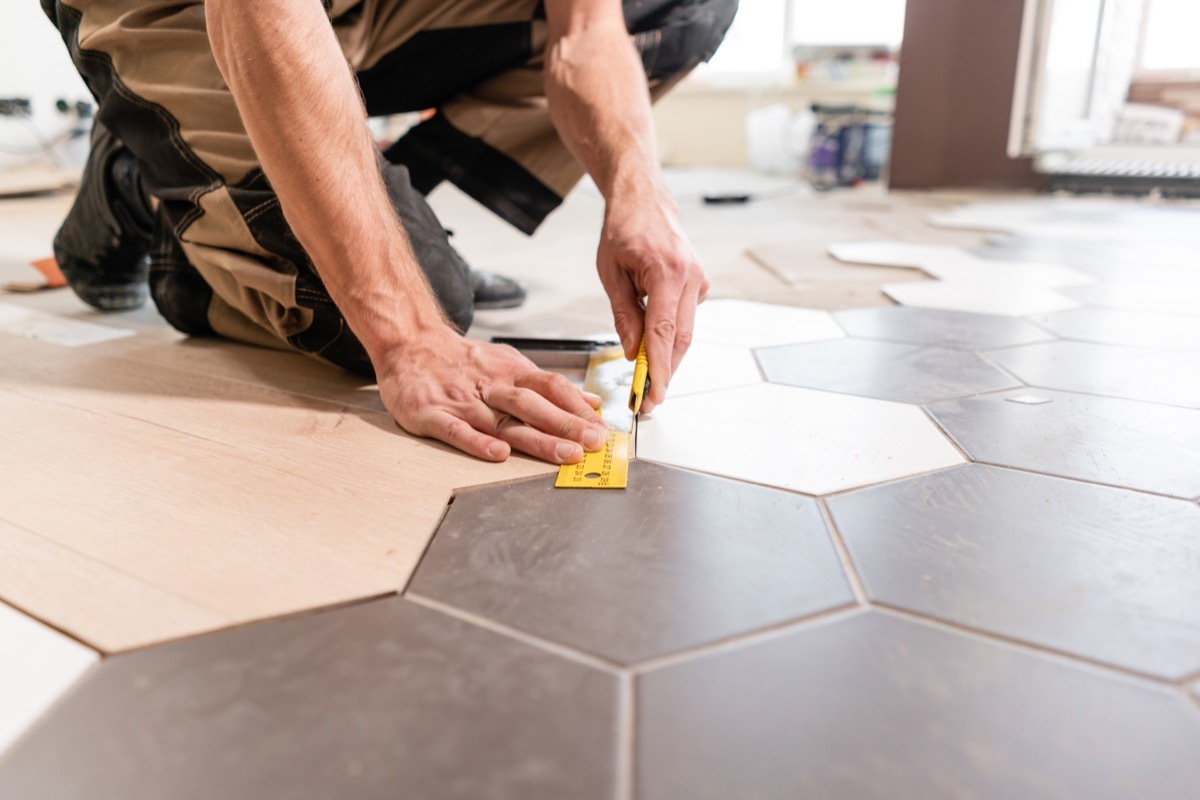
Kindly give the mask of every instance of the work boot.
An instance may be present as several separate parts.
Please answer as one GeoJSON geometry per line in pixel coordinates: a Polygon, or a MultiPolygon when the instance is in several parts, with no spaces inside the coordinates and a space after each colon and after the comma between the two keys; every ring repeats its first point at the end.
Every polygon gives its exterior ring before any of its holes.
{"type": "Polygon", "coordinates": [[[137,308],[144,304],[148,295],[147,280],[154,221],[150,206],[141,185],[139,165],[133,156],[107,128],[97,121],[93,127],[91,152],[84,170],[77,197],[53,243],[55,259],[74,292],[87,304],[103,311],[117,311],[137,308]]]}
{"type": "Polygon", "coordinates": [[[474,298],[474,306],[477,310],[506,309],[520,307],[526,300],[526,291],[522,286],[512,279],[492,273],[472,270],[470,274],[471,286],[474,298]]]}
{"type": "MultiPolygon", "coordinates": [[[[493,273],[471,269],[469,274],[474,308],[480,310],[511,309],[521,306],[526,301],[527,293],[523,286],[513,279],[493,273]]],[[[448,228],[443,228],[448,239],[454,238],[454,231],[448,228]]]]}

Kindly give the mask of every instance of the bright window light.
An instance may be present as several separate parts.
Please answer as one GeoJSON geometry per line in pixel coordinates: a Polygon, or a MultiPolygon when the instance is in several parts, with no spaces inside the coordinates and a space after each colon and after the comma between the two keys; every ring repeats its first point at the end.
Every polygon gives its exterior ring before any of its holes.
{"type": "Polygon", "coordinates": [[[898,46],[902,37],[905,12],[905,0],[805,0],[793,0],[792,21],[792,39],[795,44],[814,45],[837,44],[860,44],[898,46]]]}
{"type": "Polygon", "coordinates": [[[790,49],[796,45],[829,45],[858,44],[898,46],[902,37],[906,0],[742,0],[737,16],[724,42],[711,63],[698,71],[703,75],[760,76],[789,74],[792,69],[790,49]],[[789,11],[791,23],[788,31],[789,11]]]}
{"type": "Polygon", "coordinates": [[[784,34],[783,22],[786,17],[786,0],[754,0],[741,2],[733,24],[717,53],[704,72],[713,73],[753,75],[758,74],[778,74],[788,69],[787,45],[784,34]]]}
{"type": "Polygon", "coordinates": [[[1200,69],[1200,49],[1197,45],[1197,33],[1200,29],[1200,5],[1194,0],[1147,0],[1150,4],[1143,48],[1142,67],[1146,69],[1200,69]]]}

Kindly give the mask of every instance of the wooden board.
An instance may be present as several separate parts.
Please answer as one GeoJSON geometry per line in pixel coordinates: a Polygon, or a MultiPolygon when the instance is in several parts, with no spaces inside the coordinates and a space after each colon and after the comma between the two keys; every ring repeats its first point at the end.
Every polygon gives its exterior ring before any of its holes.
{"type": "Polygon", "coordinates": [[[188,347],[152,336],[75,349],[5,335],[0,342],[0,418],[7,420],[0,438],[0,520],[9,524],[1,538],[0,596],[107,653],[240,623],[400,590],[419,559],[454,489],[551,473],[552,467],[517,457],[502,465],[486,464],[402,432],[386,415],[369,409],[378,397],[354,405],[292,394],[279,388],[290,374],[314,393],[321,372],[329,377],[330,392],[371,398],[355,378],[346,383],[335,370],[289,354],[257,351],[248,359],[277,380],[219,378],[174,355],[188,347]]]}

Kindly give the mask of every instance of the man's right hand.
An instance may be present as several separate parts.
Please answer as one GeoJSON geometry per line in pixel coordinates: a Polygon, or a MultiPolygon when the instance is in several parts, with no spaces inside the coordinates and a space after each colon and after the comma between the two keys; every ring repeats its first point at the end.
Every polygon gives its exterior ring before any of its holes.
{"type": "Polygon", "coordinates": [[[585,450],[600,450],[608,436],[608,427],[594,409],[600,400],[579,390],[561,375],[543,371],[513,348],[465,339],[446,326],[443,330],[429,330],[394,353],[376,361],[381,396],[388,411],[403,429],[415,435],[435,438],[476,457],[493,462],[504,461],[514,449],[553,464],[578,463],[585,450]]]}

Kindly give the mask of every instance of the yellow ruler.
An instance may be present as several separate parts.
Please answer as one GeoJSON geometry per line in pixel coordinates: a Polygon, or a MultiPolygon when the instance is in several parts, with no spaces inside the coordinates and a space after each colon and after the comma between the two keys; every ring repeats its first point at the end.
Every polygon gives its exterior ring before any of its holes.
{"type": "Polygon", "coordinates": [[[621,347],[610,348],[592,355],[589,360],[584,389],[601,397],[600,414],[610,426],[609,438],[604,447],[597,452],[586,452],[580,463],[560,466],[555,486],[561,488],[623,489],[627,487],[629,462],[633,455],[638,411],[648,386],[644,341],[637,360],[633,365],[625,360],[621,347]]]}

